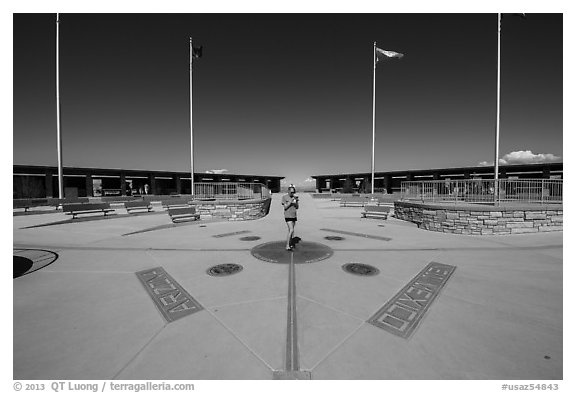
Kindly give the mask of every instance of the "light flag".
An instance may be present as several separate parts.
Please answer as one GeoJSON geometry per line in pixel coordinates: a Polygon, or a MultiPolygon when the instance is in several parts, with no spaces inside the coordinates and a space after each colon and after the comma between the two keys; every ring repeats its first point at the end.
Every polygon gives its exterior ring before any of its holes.
{"type": "Polygon", "coordinates": [[[376,46],[377,60],[376,59],[377,63],[383,55],[383,57],[392,58],[397,58],[399,59],[405,56],[401,53],[381,49],[377,47],[376,46]]]}

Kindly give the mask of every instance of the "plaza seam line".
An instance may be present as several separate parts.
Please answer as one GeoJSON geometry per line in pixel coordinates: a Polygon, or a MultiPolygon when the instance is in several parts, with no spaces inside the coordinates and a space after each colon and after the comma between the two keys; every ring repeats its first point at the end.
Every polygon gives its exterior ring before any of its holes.
{"type": "MultiPolygon", "coordinates": [[[[208,312],[215,320],[239,342],[253,355],[272,371],[274,370],[268,363],[257,354],[242,340],[228,327],[207,307],[202,310],[208,312]]],[[[150,256],[155,262],[159,262],[151,253],[150,256]]]]}
{"type": "Polygon", "coordinates": [[[329,306],[311,298],[305,296],[299,295],[297,297],[304,300],[308,301],[308,302],[316,304],[333,311],[342,314],[359,321],[365,322],[365,320],[364,319],[354,315],[342,310],[329,306]]]}
{"type": "Polygon", "coordinates": [[[142,347],[140,350],[138,350],[132,358],[111,378],[112,380],[116,380],[121,373],[133,362],[138,358],[138,357],[152,342],[165,328],[167,324],[162,317],[163,322],[164,322],[162,327],[155,333],[152,336],[142,347]]]}
{"type": "Polygon", "coordinates": [[[311,372],[323,362],[327,359],[336,351],[343,345],[354,335],[365,325],[367,325],[367,322],[363,321],[356,328],[344,338],[341,342],[336,345],[322,358],[315,364],[312,366],[310,370],[311,372]]]}
{"type": "Polygon", "coordinates": [[[261,299],[249,300],[240,302],[228,303],[223,303],[216,305],[208,305],[205,307],[213,308],[211,309],[233,306],[251,304],[260,302],[264,302],[278,300],[282,300],[286,299],[286,296],[279,296],[275,297],[261,299]]]}
{"type": "Polygon", "coordinates": [[[270,371],[274,371],[273,367],[272,367],[263,359],[255,352],[250,348],[250,346],[241,339],[235,334],[233,330],[226,326],[223,321],[222,321],[208,308],[203,309],[208,312],[215,320],[239,342],[255,357],[260,361],[267,367],[268,367],[270,371]]]}
{"type": "MultiPolygon", "coordinates": [[[[325,307],[329,308],[342,313],[348,315],[357,319],[362,319],[344,311],[333,307],[325,306],[325,307]]],[[[441,251],[435,254],[433,258],[426,258],[427,264],[433,261],[439,257],[444,251],[441,251]]],[[[389,277],[389,279],[400,284],[401,285],[405,285],[405,280],[394,278],[389,277]]],[[[321,277],[317,279],[336,284],[340,282],[325,278],[321,277]]],[[[323,304],[319,302],[303,296],[298,296],[300,297],[316,303],[324,306],[323,304]]],[[[374,290],[368,290],[372,292],[379,294],[384,294],[378,289],[374,290]]],[[[374,315],[376,311],[372,313],[369,315],[374,315]]],[[[376,310],[378,311],[382,306],[376,310]]],[[[356,251],[358,250],[353,250],[356,251]]]]}
{"type": "Polygon", "coordinates": [[[292,251],[290,257],[289,272],[288,313],[287,328],[287,347],[285,367],[286,371],[299,371],[299,367],[297,333],[296,317],[295,290],[295,266],[293,258],[293,253],[292,251]]]}

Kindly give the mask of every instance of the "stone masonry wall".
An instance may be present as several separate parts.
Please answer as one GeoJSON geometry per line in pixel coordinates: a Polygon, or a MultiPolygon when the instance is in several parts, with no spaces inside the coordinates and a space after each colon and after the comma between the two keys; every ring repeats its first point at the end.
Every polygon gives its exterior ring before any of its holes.
{"type": "Polygon", "coordinates": [[[394,216],[399,219],[416,223],[420,228],[433,231],[461,234],[483,235],[490,234],[512,234],[557,231],[563,231],[563,211],[562,206],[515,207],[493,207],[473,205],[461,206],[444,206],[420,204],[403,202],[395,202],[394,216]]]}
{"type": "Polygon", "coordinates": [[[271,199],[264,200],[236,201],[217,201],[213,202],[199,201],[192,204],[196,206],[196,210],[200,215],[200,219],[204,220],[223,219],[231,221],[240,221],[257,219],[267,215],[270,207],[271,199]]]}

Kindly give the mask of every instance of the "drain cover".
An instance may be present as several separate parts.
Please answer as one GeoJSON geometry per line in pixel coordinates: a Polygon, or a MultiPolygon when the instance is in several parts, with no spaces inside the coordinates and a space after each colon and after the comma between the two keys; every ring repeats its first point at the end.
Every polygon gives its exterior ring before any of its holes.
{"type": "Polygon", "coordinates": [[[244,236],[246,237],[241,237],[240,240],[243,241],[255,241],[260,239],[260,237],[258,236],[244,236]]]}
{"type": "Polygon", "coordinates": [[[278,241],[260,244],[251,249],[252,255],[256,258],[267,262],[278,263],[288,263],[292,260],[297,264],[317,262],[332,256],[333,252],[331,248],[325,245],[319,243],[299,241],[291,252],[285,249],[286,245],[286,241],[278,241]]]}
{"type": "Polygon", "coordinates": [[[324,237],[326,240],[335,241],[340,241],[345,239],[344,237],[338,236],[328,236],[324,237]]]}
{"type": "Polygon", "coordinates": [[[229,263],[230,264],[223,264],[217,265],[212,267],[207,270],[207,274],[211,275],[212,276],[226,276],[234,274],[239,272],[242,271],[243,267],[241,265],[229,263]]]}
{"type": "Polygon", "coordinates": [[[357,263],[349,263],[342,266],[343,270],[349,273],[357,275],[366,276],[373,276],[379,274],[379,269],[373,266],[365,264],[357,263]]]}

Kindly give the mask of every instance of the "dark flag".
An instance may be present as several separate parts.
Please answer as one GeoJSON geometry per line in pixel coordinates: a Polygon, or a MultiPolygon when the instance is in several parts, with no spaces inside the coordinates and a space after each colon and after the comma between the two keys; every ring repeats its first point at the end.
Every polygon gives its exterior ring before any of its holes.
{"type": "Polygon", "coordinates": [[[198,47],[193,47],[193,54],[192,54],[194,58],[198,58],[202,57],[202,46],[198,47]]]}

